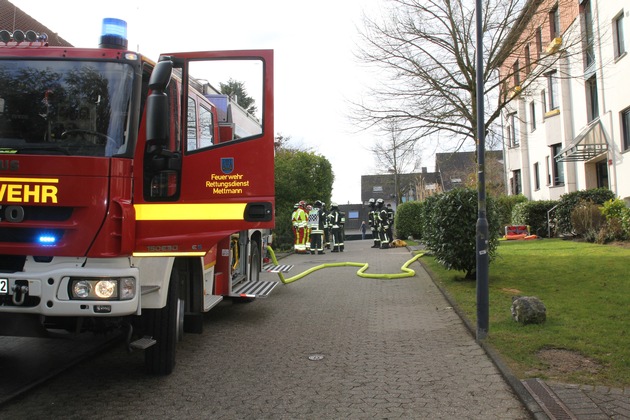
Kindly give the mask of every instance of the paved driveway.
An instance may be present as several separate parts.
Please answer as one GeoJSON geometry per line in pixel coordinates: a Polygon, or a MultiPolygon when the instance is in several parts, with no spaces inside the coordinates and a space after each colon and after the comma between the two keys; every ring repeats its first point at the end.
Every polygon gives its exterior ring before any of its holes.
{"type": "MultiPolygon", "coordinates": [[[[0,411],[2,418],[82,418],[281,419],[397,418],[412,419],[526,419],[530,416],[483,350],[478,345],[419,264],[414,262],[415,277],[391,280],[362,278],[356,275],[358,267],[340,267],[318,270],[291,284],[278,286],[269,298],[246,304],[223,302],[206,316],[203,335],[188,335],[178,348],[178,361],[174,374],[163,378],[143,375],[141,352],[128,356],[120,349],[83,364],[0,411]]],[[[286,277],[291,277],[320,264],[335,262],[369,262],[368,273],[396,273],[411,256],[406,248],[385,250],[371,249],[371,241],[348,241],[345,252],[320,255],[291,255],[280,262],[297,265],[286,277]]],[[[277,278],[277,274],[263,273],[263,279],[277,278]]]]}

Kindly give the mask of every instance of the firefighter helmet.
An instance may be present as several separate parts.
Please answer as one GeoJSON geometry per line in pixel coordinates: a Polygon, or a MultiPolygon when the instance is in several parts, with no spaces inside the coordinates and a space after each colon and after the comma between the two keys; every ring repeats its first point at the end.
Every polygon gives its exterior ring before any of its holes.
{"type": "Polygon", "coordinates": [[[314,204],[315,207],[320,207],[320,209],[323,205],[323,204],[320,200],[316,200],[314,204]]]}
{"type": "Polygon", "coordinates": [[[302,200],[298,202],[299,206],[304,208],[306,206],[306,202],[303,200],[302,200]]]}
{"type": "Polygon", "coordinates": [[[332,208],[336,208],[338,207],[337,203],[333,202],[331,202],[330,207],[332,208]]]}
{"type": "Polygon", "coordinates": [[[374,206],[375,204],[375,200],[374,198],[370,198],[368,201],[368,205],[370,206],[374,206]]]}
{"type": "Polygon", "coordinates": [[[380,198],[376,200],[376,204],[378,207],[382,207],[384,203],[384,200],[381,198],[380,198]]]}
{"type": "Polygon", "coordinates": [[[294,205],[294,209],[300,208],[299,207],[299,203],[295,203],[294,205]]]}

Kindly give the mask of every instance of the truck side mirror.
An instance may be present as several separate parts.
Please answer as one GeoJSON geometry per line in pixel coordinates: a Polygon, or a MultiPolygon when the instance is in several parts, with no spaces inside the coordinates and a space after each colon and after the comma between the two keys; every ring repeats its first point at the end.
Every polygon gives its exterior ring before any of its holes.
{"type": "Polygon", "coordinates": [[[169,122],[168,113],[169,107],[168,96],[165,92],[169,84],[171,78],[173,67],[173,62],[168,59],[157,63],[150,77],[149,86],[151,93],[147,99],[147,125],[147,138],[146,136],[147,143],[157,146],[163,146],[168,144],[168,120],[169,122]]]}

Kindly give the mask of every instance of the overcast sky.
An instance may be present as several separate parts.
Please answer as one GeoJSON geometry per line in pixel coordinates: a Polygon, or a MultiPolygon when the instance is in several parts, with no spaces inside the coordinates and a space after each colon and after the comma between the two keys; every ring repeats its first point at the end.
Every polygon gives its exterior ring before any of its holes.
{"type": "Polygon", "coordinates": [[[15,5],[77,47],[97,47],[103,18],[108,17],[123,19],[128,23],[129,47],[156,61],[161,52],[243,49],[275,49],[275,132],[292,137],[292,145],[312,151],[325,157],[331,162],[335,176],[332,199],[340,204],[360,202],[360,175],[383,173],[387,168],[376,168],[370,149],[376,138],[366,132],[358,133],[349,120],[348,101],[357,99],[366,92],[365,86],[375,82],[368,71],[358,64],[353,54],[363,11],[374,14],[382,0],[322,0],[311,2],[288,0],[230,0],[216,1],[180,0],[172,2],[141,0],[111,0],[100,2],[84,0],[9,0],[15,5]]]}

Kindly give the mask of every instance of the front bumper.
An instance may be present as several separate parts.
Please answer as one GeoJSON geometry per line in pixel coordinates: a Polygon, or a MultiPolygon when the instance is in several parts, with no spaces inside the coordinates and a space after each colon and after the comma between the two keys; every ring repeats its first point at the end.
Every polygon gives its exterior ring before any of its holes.
{"type": "Polygon", "coordinates": [[[124,316],[140,313],[140,292],[139,273],[137,268],[131,266],[128,258],[98,259],[56,257],[50,262],[40,263],[29,257],[22,271],[11,273],[0,273],[0,279],[6,279],[8,283],[7,294],[0,294],[0,313],[9,313],[36,314],[46,316],[124,316]],[[135,296],[128,300],[83,300],[71,299],[69,293],[69,283],[71,277],[115,278],[130,277],[135,278],[136,290],[135,296]]]}

